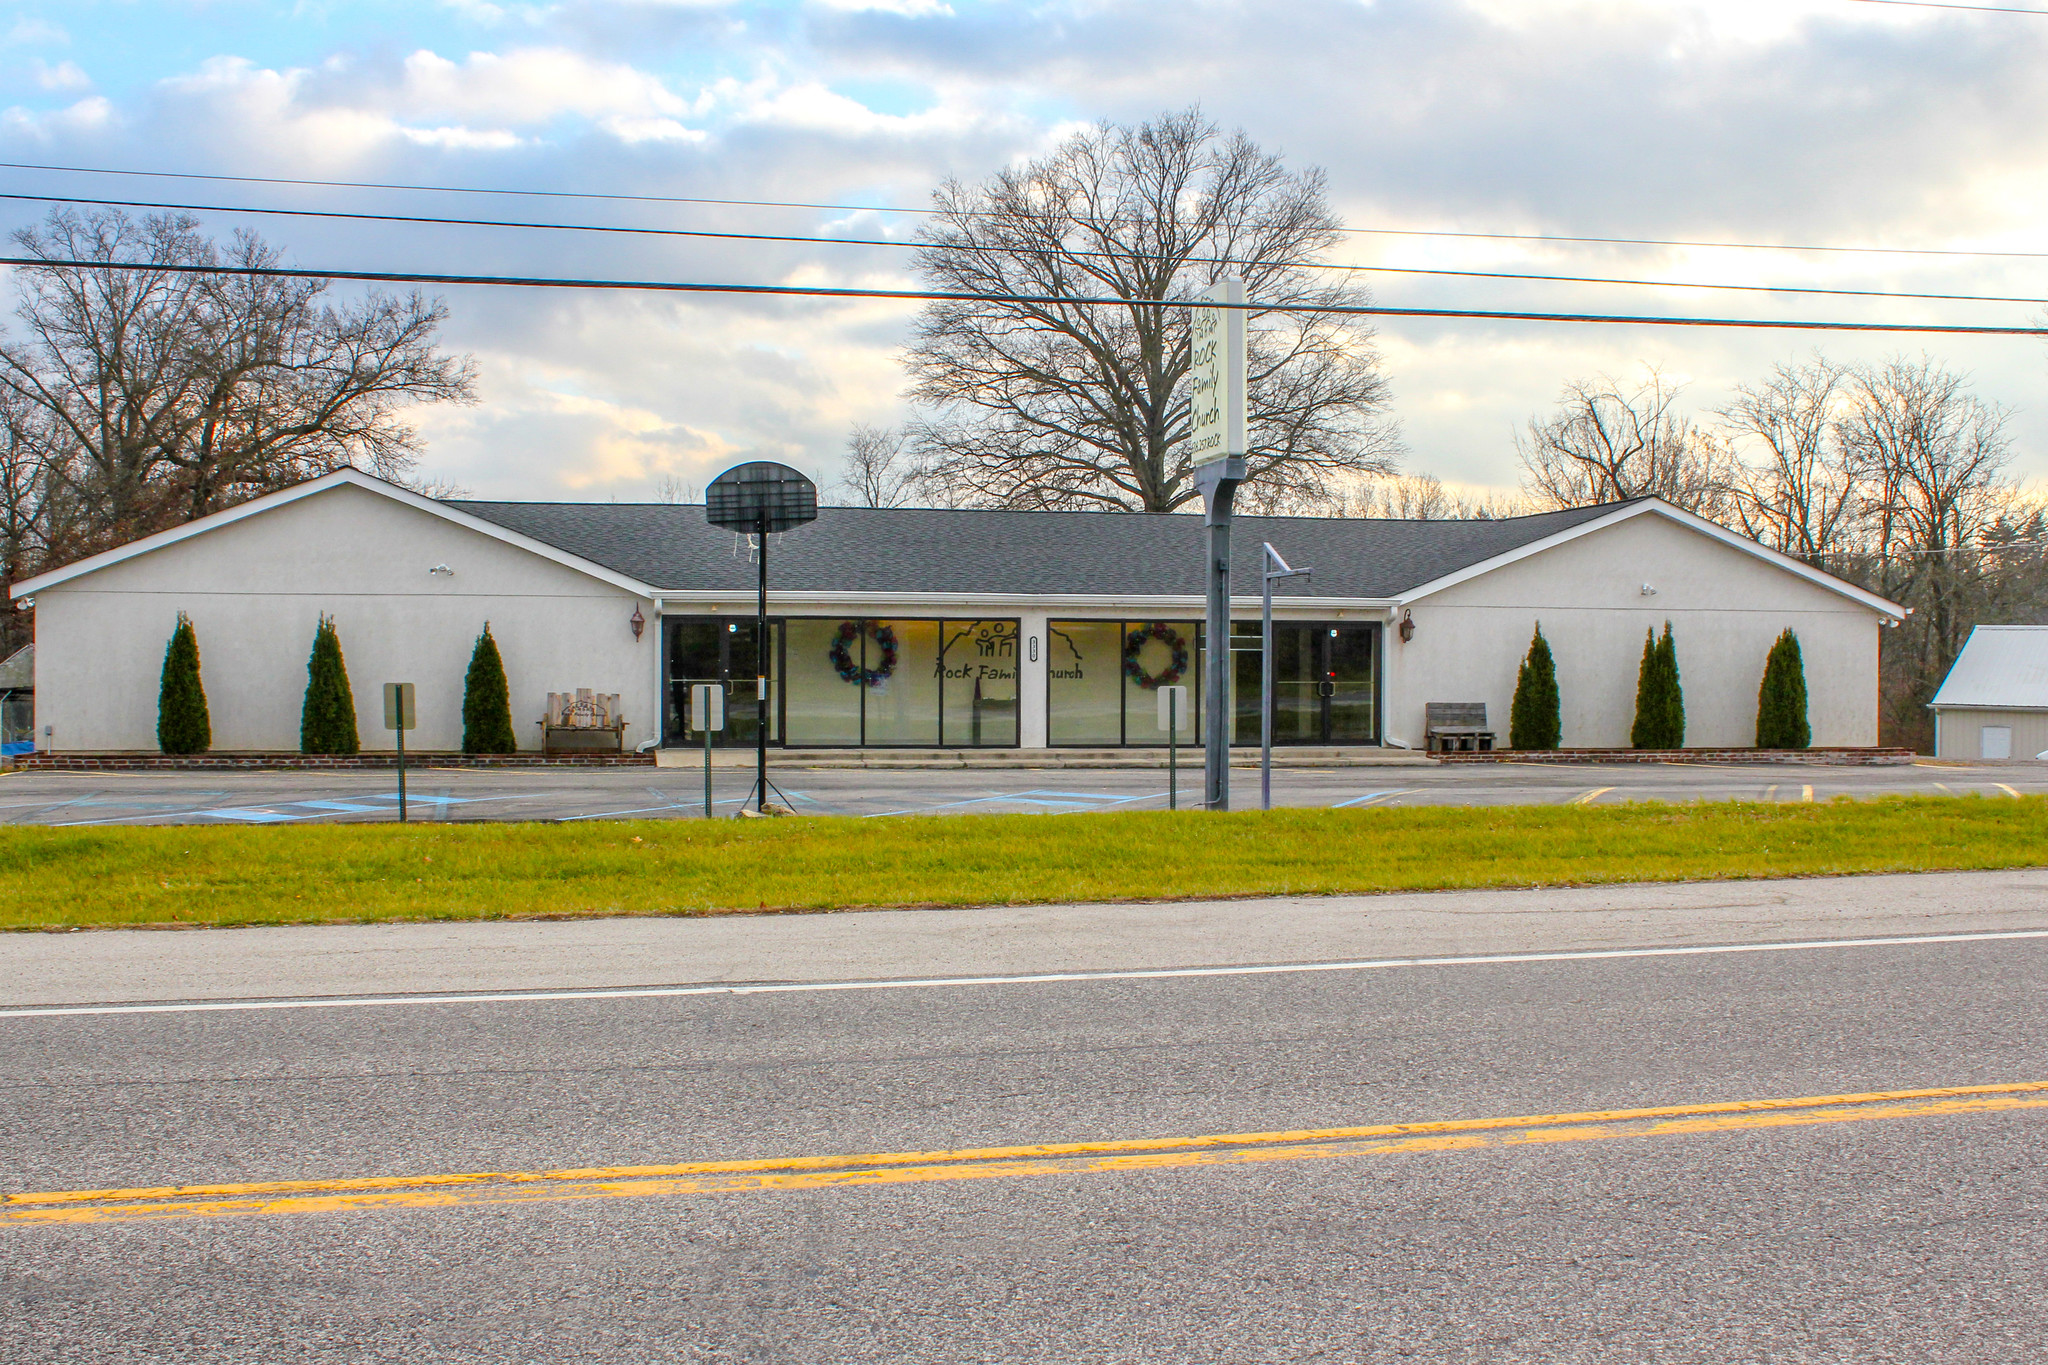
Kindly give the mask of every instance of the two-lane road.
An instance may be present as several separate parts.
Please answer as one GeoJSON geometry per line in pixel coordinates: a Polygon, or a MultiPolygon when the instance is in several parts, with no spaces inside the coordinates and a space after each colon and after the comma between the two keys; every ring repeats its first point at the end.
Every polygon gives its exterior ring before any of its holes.
{"type": "MultiPolygon", "coordinates": [[[[1067,970],[736,988],[354,995],[5,1011],[0,1099],[2,1358],[11,1361],[1010,1361],[2021,1361],[2047,1353],[2048,935],[2005,924],[1934,940],[1578,950],[1313,963],[1067,970]]],[[[1446,916],[1520,902],[1441,896],[1446,916]]],[[[1912,878],[1862,883],[1910,898],[1912,878]]],[[[227,955],[264,930],[214,938],[227,955]]]]}

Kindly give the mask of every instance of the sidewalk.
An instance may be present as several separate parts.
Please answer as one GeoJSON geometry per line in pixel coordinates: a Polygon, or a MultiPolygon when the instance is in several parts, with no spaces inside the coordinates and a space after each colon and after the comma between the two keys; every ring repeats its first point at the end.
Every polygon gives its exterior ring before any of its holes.
{"type": "Polygon", "coordinates": [[[0,934],[0,1006],[435,992],[544,990],[716,982],[821,981],[1234,965],[2048,929],[2048,869],[1760,881],[1332,897],[702,917],[0,934]]]}

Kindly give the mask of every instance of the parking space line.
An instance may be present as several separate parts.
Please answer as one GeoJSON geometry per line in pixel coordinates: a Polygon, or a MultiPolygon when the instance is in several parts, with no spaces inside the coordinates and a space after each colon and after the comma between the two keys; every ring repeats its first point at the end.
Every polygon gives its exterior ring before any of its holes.
{"type": "Polygon", "coordinates": [[[1803,785],[1802,792],[1801,801],[1811,803],[1814,799],[1814,787],[1811,785],[1803,785]]]}
{"type": "Polygon", "coordinates": [[[2021,793],[2012,786],[2002,783],[1993,783],[1992,785],[1996,786],[2003,792],[2016,799],[2021,798],[2021,793]]]}
{"type": "Polygon", "coordinates": [[[1606,793],[1616,790],[1612,786],[1593,788],[1570,800],[1567,804],[1580,805],[1587,805],[1606,793]]]}
{"type": "Polygon", "coordinates": [[[1413,792],[1418,789],[1392,789],[1372,792],[1337,803],[1331,808],[1341,809],[1365,805],[1385,798],[1413,792]]]}

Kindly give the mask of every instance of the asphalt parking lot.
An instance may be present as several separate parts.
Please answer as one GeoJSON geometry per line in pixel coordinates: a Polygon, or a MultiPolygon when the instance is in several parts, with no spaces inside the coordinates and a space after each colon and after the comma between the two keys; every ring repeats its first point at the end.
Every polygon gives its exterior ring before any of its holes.
{"type": "MultiPolygon", "coordinates": [[[[1960,764],[1928,761],[1904,765],[1477,765],[1275,770],[1274,804],[1307,807],[1554,804],[1715,800],[1802,802],[1901,794],[2001,797],[2048,793],[2048,763],[1960,764]]],[[[384,821],[396,818],[397,788],[390,772],[42,773],[0,774],[0,823],[70,826],[134,823],[263,824],[384,821]]],[[[1036,812],[1052,815],[1168,806],[1167,773],[1152,769],[940,771],[776,768],[770,778],[792,809],[802,814],[865,816],[1036,812]]],[[[411,818],[447,821],[550,821],[619,818],[704,818],[702,772],[688,769],[481,770],[428,768],[409,775],[411,818]]],[[[728,818],[747,800],[752,773],[722,767],[714,772],[713,812],[728,818]]],[[[1243,810],[1258,805],[1258,772],[1232,770],[1232,807],[1243,810]]],[[[1199,801],[1201,773],[1181,771],[1180,804],[1199,801]]]]}

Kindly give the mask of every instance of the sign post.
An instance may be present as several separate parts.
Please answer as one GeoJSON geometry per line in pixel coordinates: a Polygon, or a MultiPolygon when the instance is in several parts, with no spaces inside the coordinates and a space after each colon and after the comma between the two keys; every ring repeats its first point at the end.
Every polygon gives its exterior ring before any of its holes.
{"type": "Polygon", "coordinates": [[[704,738],[704,812],[707,819],[713,818],[712,733],[725,729],[725,687],[718,683],[702,683],[691,685],[689,727],[702,730],[704,738]]]}
{"type": "Polygon", "coordinates": [[[1262,654],[1261,779],[1261,809],[1270,810],[1272,730],[1275,706],[1275,670],[1272,610],[1273,583],[1286,579],[1310,577],[1312,569],[1292,569],[1269,542],[1262,545],[1262,605],[1261,628],[1262,654]]]}
{"type": "Polygon", "coordinates": [[[395,733],[398,793],[398,818],[402,824],[408,820],[404,735],[406,731],[417,727],[415,685],[411,683],[386,683],[384,687],[384,726],[395,733]]]}
{"type": "Polygon", "coordinates": [[[1230,519],[1236,490],[1246,476],[1247,416],[1245,385],[1245,321],[1243,281],[1233,275],[1220,281],[1204,295],[1204,302],[1193,305],[1191,323],[1189,459],[1205,503],[1207,543],[1207,672],[1205,682],[1205,808],[1219,812],[1229,809],[1230,681],[1230,519]]]}
{"type": "Polygon", "coordinates": [[[1187,687],[1180,685],[1168,685],[1158,688],[1159,726],[1168,733],[1169,777],[1169,810],[1177,809],[1177,730],[1180,717],[1185,709],[1187,687]]]}

